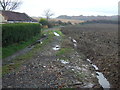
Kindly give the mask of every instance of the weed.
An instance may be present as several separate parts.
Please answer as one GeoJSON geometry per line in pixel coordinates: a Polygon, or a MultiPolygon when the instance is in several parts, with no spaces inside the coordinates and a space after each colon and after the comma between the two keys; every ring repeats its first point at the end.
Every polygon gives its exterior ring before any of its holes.
{"type": "Polygon", "coordinates": [[[71,48],[62,48],[57,52],[56,56],[60,56],[68,53],[71,52],[71,48]]]}

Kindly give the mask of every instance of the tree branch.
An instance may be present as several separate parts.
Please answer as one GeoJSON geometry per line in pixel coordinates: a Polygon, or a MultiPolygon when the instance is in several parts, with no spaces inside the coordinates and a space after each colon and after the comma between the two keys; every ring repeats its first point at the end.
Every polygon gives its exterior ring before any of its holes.
{"type": "Polygon", "coordinates": [[[0,6],[1,6],[3,10],[10,10],[8,11],[14,10],[20,6],[21,2],[22,1],[17,0],[13,1],[9,0],[0,0],[0,6]]]}

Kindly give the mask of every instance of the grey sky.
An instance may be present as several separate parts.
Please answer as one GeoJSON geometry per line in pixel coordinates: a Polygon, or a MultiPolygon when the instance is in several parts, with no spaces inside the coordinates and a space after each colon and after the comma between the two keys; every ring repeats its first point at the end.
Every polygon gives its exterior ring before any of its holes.
{"type": "Polygon", "coordinates": [[[43,15],[43,11],[47,9],[51,9],[51,12],[52,10],[55,14],[54,17],[61,15],[71,15],[69,16],[75,15],[73,16],[78,15],[110,15],[108,16],[113,15],[117,15],[118,13],[118,4],[119,0],[22,0],[23,2],[22,6],[18,9],[15,11],[24,12],[31,16],[41,16],[43,15]]]}

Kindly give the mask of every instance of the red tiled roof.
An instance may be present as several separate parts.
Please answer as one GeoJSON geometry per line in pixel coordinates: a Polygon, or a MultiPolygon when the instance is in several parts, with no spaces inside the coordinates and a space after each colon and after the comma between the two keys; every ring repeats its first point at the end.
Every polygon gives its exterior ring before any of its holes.
{"type": "Polygon", "coordinates": [[[30,17],[26,14],[24,13],[15,12],[11,11],[0,11],[0,15],[1,13],[5,18],[7,21],[26,21],[30,22],[28,21],[37,22],[37,20],[35,20],[30,17]]]}

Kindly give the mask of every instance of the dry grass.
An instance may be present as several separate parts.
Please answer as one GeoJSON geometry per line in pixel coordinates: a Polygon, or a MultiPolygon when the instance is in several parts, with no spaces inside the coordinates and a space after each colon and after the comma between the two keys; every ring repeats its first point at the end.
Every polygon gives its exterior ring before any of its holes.
{"type": "MultiPolygon", "coordinates": [[[[71,24],[77,24],[85,22],[82,20],[77,20],[65,19],[52,18],[51,17],[50,21],[59,21],[59,20],[66,23],[69,22],[73,23],[71,24]]],[[[41,17],[31,17],[34,19],[38,21],[39,21],[41,17]]]]}
{"type": "Polygon", "coordinates": [[[70,22],[73,24],[78,24],[83,22],[85,22],[81,20],[77,20],[65,19],[50,19],[53,21],[59,21],[59,20],[63,22],[67,22],[65,23],[70,22]]]}

